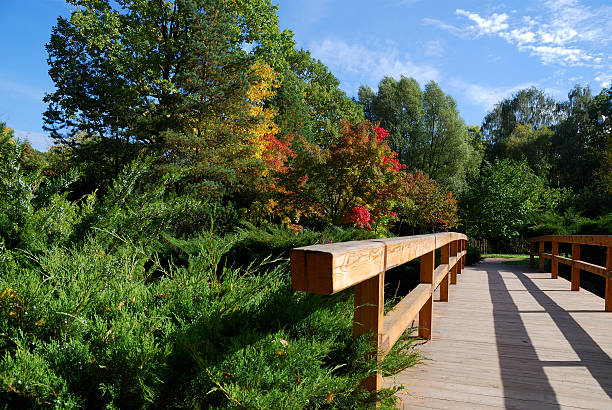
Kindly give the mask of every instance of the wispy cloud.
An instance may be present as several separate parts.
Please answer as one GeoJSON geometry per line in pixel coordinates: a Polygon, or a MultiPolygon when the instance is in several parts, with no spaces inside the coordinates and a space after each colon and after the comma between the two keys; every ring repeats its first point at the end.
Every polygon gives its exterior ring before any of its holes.
{"type": "Polygon", "coordinates": [[[537,83],[531,82],[523,83],[512,86],[502,87],[494,87],[485,85],[470,83],[460,79],[453,79],[449,81],[449,85],[463,95],[473,104],[478,106],[489,112],[495,105],[497,103],[510,96],[517,91],[537,85],[537,83]]]}
{"type": "Polygon", "coordinates": [[[497,33],[507,29],[509,26],[507,22],[508,18],[508,15],[504,13],[500,14],[495,13],[486,18],[481,17],[479,14],[466,11],[462,9],[457,9],[455,14],[463,16],[476,23],[476,24],[467,28],[478,33],[478,35],[491,34],[497,33]]]}
{"type": "Polygon", "coordinates": [[[461,27],[438,20],[427,18],[422,21],[426,24],[432,24],[453,34],[465,38],[467,33],[472,39],[484,36],[496,36],[517,47],[518,50],[539,58],[543,64],[555,64],[563,66],[600,66],[610,61],[612,34],[610,23],[612,19],[612,6],[602,6],[598,8],[583,5],[577,0],[548,0],[541,4],[541,14],[533,16],[514,16],[504,13],[495,13],[488,15],[462,9],[456,9],[456,16],[469,20],[471,24],[461,27]]]}
{"type": "Polygon", "coordinates": [[[461,37],[461,36],[465,35],[465,31],[455,26],[442,21],[438,19],[429,18],[425,18],[421,21],[426,25],[431,25],[439,28],[461,37]]]}
{"type": "Polygon", "coordinates": [[[439,57],[443,56],[444,52],[444,48],[441,41],[439,40],[430,40],[432,41],[427,41],[425,44],[424,51],[425,55],[432,57],[439,57]]]}
{"type": "Polygon", "coordinates": [[[428,65],[416,64],[406,56],[401,56],[397,48],[391,45],[385,47],[369,48],[361,44],[350,44],[340,40],[326,39],[321,42],[312,42],[309,47],[313,56],[319,59],[330,68],[331,72],[337,73],[342,78],[352,78],[352,82],[343,84],[343,88],[350,94],[355,93],[360,84],[376,85],[385,76],[391,76],[397,78],[401,75],[414,78],[421,83],[439,79],[440,73],[436,68],[428,65]]]}
{"type": "Polygon", "coordinates": [[[0,90],[1,90],[7,93],[12,93],[21,95],[34,100],[41,101],[44,95],[44,91],[28,85],[13,81],[0,78],[0,90]]]}

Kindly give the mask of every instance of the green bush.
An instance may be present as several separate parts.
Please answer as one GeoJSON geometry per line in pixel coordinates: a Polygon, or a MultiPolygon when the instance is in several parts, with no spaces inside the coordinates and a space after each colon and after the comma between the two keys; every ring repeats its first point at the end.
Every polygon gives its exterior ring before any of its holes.
{"type": "MultiPolygon", "coordinates": [[[[27,255],[27,264],[13,260],[14,267],[0,270],[0,350],[2,354],[0,400],[10,406],[27,407],[46,405],[60,408],[139,407],[146,405],[177,408],[197,407],[297,408],[326,406],[348,408],[364,406],[369,398],[359,387],[359,381],[373,371],[375,363],[364,359],[369,346],[365,338],[354,341],[352,335],[353,302],[351,291],[328,297],[292,292],[286,263],[267,270],[259,269],[256,275],[245,269],[215,269],[217,255],[236,239],[235,235],[223,239],[200,236],[199,251],[189,255],[186,266],[165,269],[159,265],[146,267],[155,257],[138,244],[119,238],[118,244],[108,243],[105,232],[98,232],[77,248],[52,247],[36,255],[27,255]],[[154,268],[164,273],[155,279],[150,275],[154,268]]],[[[415,362],[414,354],[396,351],[386,361],[397,370],[415,362]]],[[[393,403],[388,390],[383,393],[387,404],[393,403]]],[[[25,256],[19,252],[9,252],[10,256],[25,256]]]]}
{"type": "Polygon", "coordinates": [[[480,249],[474,246],[468,245],[467,248],[466,261],[466,265],[471,265],[475,264],[479,262],[483,259],[481,253],[480,249]]]}

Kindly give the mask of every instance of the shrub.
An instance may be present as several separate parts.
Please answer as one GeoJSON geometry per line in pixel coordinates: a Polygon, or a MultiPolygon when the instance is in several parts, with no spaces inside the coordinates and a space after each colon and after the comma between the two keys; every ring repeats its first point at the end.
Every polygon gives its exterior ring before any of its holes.
{"type": "Polygon", "coordinates": [[[475,264],[479,262],[483,259],[479,248],[472,246],[468,245],[467,250],[466,261],[466,265],[471,265],[475,264]]]}

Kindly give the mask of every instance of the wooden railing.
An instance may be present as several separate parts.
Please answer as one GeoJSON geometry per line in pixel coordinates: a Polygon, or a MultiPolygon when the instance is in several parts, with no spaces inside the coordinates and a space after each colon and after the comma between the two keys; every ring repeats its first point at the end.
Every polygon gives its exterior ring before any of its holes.
{"type": "Polygon", "coordinates": [[[558,264],[560,263],[571,266],[571,291],[578,291],[580,287],[580,271],[584,270],[606,278],[605,297],[605,311],[612,311],[612,235],[570,235],[566,236],[558,235],[552,235],[548,236],[542,236],[529,239],[530,247],[530,267],[534,268],[534,256],[539,255],[539,270],[544,272],[544,259],[551,259],[551,278],[558,278],[558,264]],[[601,266],[580,260],[581,249],[581,245],[586,245],[606,247],[606,266],[601,266]],[[564,243],[571,244],[571,258],[563,257],[559,255],[559,243],[564,243]],[[551,253],[544,253],[546,243],[551,243],[551,253]],[[539,244],[537,253],[535,250],[536,243],[539,244]]]}
{"type": "MultiPolygon", "coordinates": [[[[465,264],[467,236],[459,233],[441,233],[426,235],[359,241],[322,245],[316,245],[293,249],[291,255],[292,286],[294,290],[312,293],[330,295],[354,286],[354,318],[353,333],[355,337],[365,334],[377,335],[372,341],[377,360],[382,360],[418,314],[419,325],[418,336],[427,339],[431,339],[432,325],[433,292],[440,285],[440,301],[449,301],[449,282],[456,285],[458,276],[465,264]],[[385,271],[403,264],[420,257],[420,283],[389,312],[384,316],[384,279],[385,271]],[[440,249],[440,265],[435,266],[435,249],[440,249]]],[[[363,381],[363,386],[372,392],[381,388],[382,376],[379,372],[363,381]]]]}

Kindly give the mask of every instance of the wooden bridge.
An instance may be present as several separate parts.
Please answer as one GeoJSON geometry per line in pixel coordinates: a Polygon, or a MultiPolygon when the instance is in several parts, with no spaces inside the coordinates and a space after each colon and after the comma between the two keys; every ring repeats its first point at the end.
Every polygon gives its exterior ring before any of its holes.
{"type": "Polygon", "coordinates": [[[612,266],[612,236],[555,236],[534,238],[532,253],[539,256],[539,269],[504,264],[499,261],[488,260],[464,269],[466,236],[455,233],[439,234],[314,246],[294,249],[291,258],[294,289],[314,293],[331,294],[350,287],[355,289],[355,314],[354,335],[372,333],[378,335],[372,341],[380,360],[406,329],[418,325],[418,335],[429,340],[418,347],[425,358],[422,363],[393,377],[382,379],[380,374],[364,380],[364,387],[373,390],[388,385],[404,384],[405,390],[398,394],[402,408],[523,408],[544,409],[573,408],[612,408],[612,266]],[[420,284],[387,314],[383,315],[385,270],[420,257],[420,284]],[[606,277],[606,301],[587,291],[578,292],[581,269],[606,277]],[[580,260],[581,245],[600,246],[607,255],[606,268],[580,260]],[[557,278],[558,262],[572,266],[572,282],[557,278]],[[545,259],[551,259],[551,273],[543,272],[545,259]],[[560,255],[559,246],[572,250],[570,257],[560,255]],[[440,249],[436,267],[436,249],[440,249]]]}

